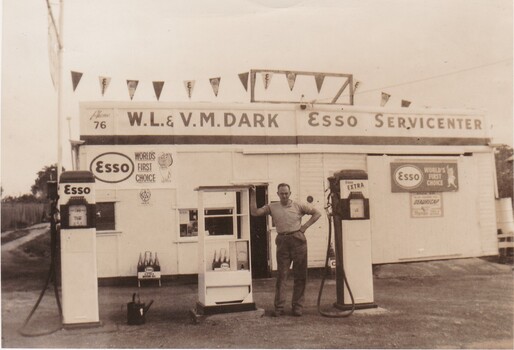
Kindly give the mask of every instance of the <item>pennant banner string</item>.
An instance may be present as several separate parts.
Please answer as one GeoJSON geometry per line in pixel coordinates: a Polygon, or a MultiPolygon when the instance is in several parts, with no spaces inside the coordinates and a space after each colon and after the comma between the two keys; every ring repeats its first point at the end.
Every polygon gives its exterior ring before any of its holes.
{"type": "Polygon", "coordinates": [[[72,83],[73,87],[73,91],[75,91],[80,81],[83,74],[84,73],[71,71],[72,83]]]}
{"type": "Polygon", "coordinates": [[[354,94],[355,93],[359,87],[361,83],[360,81],[355,81],[354,88],[353,92],[354,90],[354,94]]]}
{"type": "Polygon", "coordinates": [[[138,85],[139,81],[137,80],[127,80],[127,85],[130,98],[132,100],[138,85]]]}
{"type": "Polygon", "coordinates": [[[385,105],[388,101],[391,96],[391,95],[384,92],[382,92],[381,95],[381,101],[380,105],[381,107],[385,106],[385,105]]]}
{"type": "Polygon", "coordinates": [[[321,74],[316,74],[315,77],[316,84],[318,93],[320,93],[325,77],[325,75],[321,74]]]}
{"type": "Polygon", "coordinates": [[[100,86],[101,92],[101,94],[103,97],[110,83],[111,79],[110,77],[106,77],[100,76],[99,79],[100,86]]]}
{"type": "Polygon", "coordinates": [[[401,102],[401,106],[404,107],[409,107],[411,103],[410,101],[406,100],[402,100],[401,102]]]}
{"type": "Polygon", "coordinates": [[[271,82],[271,79],[273,75],[272,73],[262,73],[262,77],[265,90],[268,88],[271,82]]]}
{"type": "Polygon", "coordinates": [[[195,83],[195,81],[193,80],[187,80],[189,81],[184,81],[184,85],[187,92],[189,98],[193,97],[192,96],[193,91],[195,83]]]}
{"type": "Polygon", "coordinates": [[[154,81],[152,82],[153,84],[154,90],[157,100],[161,99],[160,98],[161,93],[164,85],[164,81],[154,81]]]}
{"type": "Polygon", "coordinates": [[[210,82],[214,93],[216,97],[218,96],[219,88],[221,77],[216,77],[218,78],[213,78],[209,79],[210,82]]]}
{"type": "Polygon", "coordinates": [[[296,78],[296,73],[290,72],[286,72],[286,76],[290,90],[292,91],[293,90],[296,78]]]}
{"type": "Polygon", "coordinates": [[[248,91],[248,84],[249,72],[244,72],[246,73],[240,73],[239,76],[240,80],[242,84],[245,89],[245,91],[248,91]]]}

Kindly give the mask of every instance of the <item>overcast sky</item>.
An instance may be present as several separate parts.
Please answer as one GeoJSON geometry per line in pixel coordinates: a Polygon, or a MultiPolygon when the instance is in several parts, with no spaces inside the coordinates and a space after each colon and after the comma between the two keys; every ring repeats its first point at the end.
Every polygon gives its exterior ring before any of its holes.
{"type": "MultiPolygon", "coordinates": [[[[355,105],[379,107],[381,90],[392,95],[387,106],[399,107],[402,99],[412,101],[411,108],[470,108],[486,111],[492,124],[491,134],[494,142],[512,144],[513,11],[511,0],[357,0],[335,1],[257,0],[189,1],[152,0],[64,0],[64,118],[70,117],[72,139],[79,139],[78,102],[83,101],[130,101],[126,84],[127,78],[140,80],[133,101],[156,101],[151,81],[166,81],[160,101],[250,102],[250,97],[239,81],[238,74],[254,69],[279,69],[352,74],[361,84],[355,98],[355,105]],[[71,84],[70,71],[80,71],[84,75],[74,93],[71,84]],[[219,97],[213,95],[208,79],[221,76],[219,97]],[[104,96],[100,92],[98,76],[110,76],[111,82],[104,96]],[[193,96],[189,100],[183,85],[183,80],[196,80],[193,96]]],[[[53,87],[49,71],[47,7],[44,0],[4,0],[2,22],[2,120],[1,183],[5,195],[17,195],[29,192],[38,170],[57,161],[57,94],[53,87]]],[[[63,120],[63,166],[71,168],[68,140],[68,123],[63,120]]],[[[52,0],[54,10],[58,12],[58,0],[52,0]]]]}

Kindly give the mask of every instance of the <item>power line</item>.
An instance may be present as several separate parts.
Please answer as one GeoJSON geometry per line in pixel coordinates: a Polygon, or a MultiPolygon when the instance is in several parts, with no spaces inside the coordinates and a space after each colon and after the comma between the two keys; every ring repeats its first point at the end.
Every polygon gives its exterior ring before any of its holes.
{"type": "Polygon", "coordinates": [[[399,83],[394,85],[387,86],[374,89],[367,90],[356,92],[355,95],[384,90],[390,88],[398,87],[400,86],[412,84],[429,80],[448,76],[474,70],[480,69],[486,67],[495,65],[506,62],[511,62],[513,58],[505,59],[498,61],[481,65],[463,69],[461,70],[436,75],[429,77],[411,81],[399,83]]]}

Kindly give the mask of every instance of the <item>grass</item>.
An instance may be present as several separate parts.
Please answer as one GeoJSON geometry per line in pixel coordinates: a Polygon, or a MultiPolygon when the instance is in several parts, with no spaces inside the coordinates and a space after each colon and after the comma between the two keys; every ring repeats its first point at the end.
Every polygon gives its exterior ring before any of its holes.
{"type": "Polygon", "coordinates": [[[6,233],[2,233],[1,238],[1,243],[2,245],[15,240],[19,238],[23,237],[29,234],[31,230],[27,229],[23,229],[21,230],[13,231],[6,233]]]}

